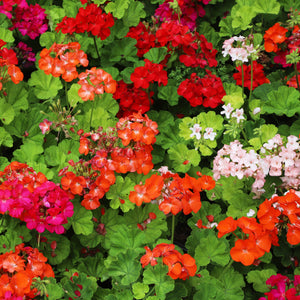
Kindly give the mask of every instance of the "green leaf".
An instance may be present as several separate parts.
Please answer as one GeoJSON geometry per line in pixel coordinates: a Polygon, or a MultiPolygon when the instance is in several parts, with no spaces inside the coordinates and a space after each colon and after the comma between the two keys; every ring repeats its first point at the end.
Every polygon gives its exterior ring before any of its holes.
{"type": "Polygon", "coordinates": [[[171,292],[167,294],[168,300],[172,300],[185,299],[188,295],[188,290],[187,286],[183,283],[176,281],[175,284],[175,289],[171,292]]]}
{"type": "Polygon", "coordinates": [[[273,113],[279,116],[285,115],[288,117],[293,117],[296,113],[300,113],[300,103],[299,99],[300,95],[299,91],[292,87],[280,86],[277,91],[272,91],[268,93],[268,100],[263,104],[262,109],[262,113],[273,114],[273,113]]]}
{"type": "Polygon", "coordinates": [[[112,256],[116,256],[120,253],[124,253],[128,250],[132,250],[135,253],[136,257],[141,253],[145,252],[144,251],[145,239],[144,241],[145,236],[144,232],[136,227],[132,228],[126,224],[122,224],[114,226],[114,231],[112,231],[107,228],[107,233],[105,236],[109,243],[109,254],[112,256]]]}
{"type": "Polygon", "coordinates": [[[79,146],[79,142],[74,140],[69,140],[65,139],[59,143],[57,147],[53,145],[45,149],[45,158],[48,166],[59,166],[59,170],[66,166],[68,165],[68,161],[72,159],[75,162],[79,160],[79,151],[78,153],[79,146]]]}
{"type": "Polygon", "coordinates": [[[190,169],[191,165],[195,166],[199,165],[200,161],[200,155],[197,151],[193,149],[189,150],[185,144],[181,143],[171,147],[168,151],[169,157],[172,162],[172,166],[176,171],[177,172],[186,172],[190,169]]]}
{"type": "MultiPolygon", "coordinates": [[[[165,57],[167,53],[167,48],[165,47],[160,47],[158,48],[153,48],[151,49],[146,53],[144,55],[145,58],[153,62],[154,63],[159,64],[165,57]]],[[[177,94],[177,89],[176,92],[177,94]]]]}
{"type": "MultiPolygon", "coordinates": [[[[233,18],[230,16],[228,16],[224,19],[225,18],[221,19],[221,20],[219,24],[220,30],[219,35],[222,37],[228,36],[231,37],[236,35],[241,32],[241,28],[239,27],[233,27],[232,22],[233,24],[233,18]]],[[[236,23],[235,25],[237,25],[236,23]]]]}
{"type": "Polygon", "coordinates": [[[235,93],[229,94],[228,94],[223,97],[222,100],[225,104],[226,105],[228,105],[230,103],[233,108],[238,109],[242,107],[244,103],[244,100],[242,94],[238,92],[235,93]]]}
{"type": "Polygon", "coordinates": [[[141,18],[142,18],[146,17],[146,13],[144,9],[144,4],[138,1],[132,1],[134,2],[130,2],[130,4],[128,8],[125,12],[123,18],[122,18],[124,25],[129,27],[136,26],[139,24],[141,18]]]}
{"type": "MultiPolygon", "coordinates": [[[[242,288],[245,286],[245,281],[244,283],[243,275],[237,272],[232,268],[229,269],[225,271],[220,268],[215,268],[213,273],[212,274],[220,280],[222,284],[222,292],[220,296],[222,295],[223,296],[222,300],[240,300],[244,299],[244,292],[242,288]]],[[[219,299],[221,298],[216,298],[219,299]]]]}
{"type": "Polygon", "coordinates": [[[116,181],[115,183],[106,194],[106,198],[111,200],[110,203],[110,207],[114,209],[118,209],[120,207],[123,212],[127,212],[130,210],[135,208],[135,204],[129,201],[129,193],[134,190],[135,183],[132,181],[127,176],[125,179],[121,176],[116,176],[116,181]]]}
{"type": "Polygon", "coordinates": [[[88,275],[82,272],[79,272],[78,276],[73,276],[73,274],[78,271],[76,270],[71,270],[68,275],[68,276],[63,278],[61,281],[62,286],[67,296],[68,297],[64,299],[69,299],[69,297],[75,300],[78,296],[75,294],[75,290],[80,292],[80,298],[77,299],[91,300],[98,287],[96,278],[88,275]],[[83,288],[81,290],[79,286],[83,288]],[[70,279],[71,277],[72,275],[72,280],[70,279]]]}
{"type": "Polygon", "coordinates": [[[300,119],[298,120],[296,120],[292,125],[290,128],[290,134],[293,135],[298,136],[300,132],[300,119]]]}
{"type": "Polygon", "coordinates": [[[239,4],[239,3],[233,6],[231,11],[231,15],[233,19],[232,22],[232,27],[235,28],[240,28],[244,30],[248,29],[250,24],[252,20],[257,14],[257,13],[253,8],[251,4],[252,0],[250,2],[249,0],[249,5],[239,4]]]}
{"type": "Polygon", "coordinates": [[[115,257],[109,256],[104,262],[105,268],[104,272],[104,276],[113,277],[120,277],[121,285],[128,285],[136,281],[140,275],[141,269],[141,265],[138,259],[136,259],[136,253],[133,249],[129,249],[124,253],[120,253],[115,257]]]}
{"type": "Polygon", "coordinates": [[[41,70],[37,70],[31,74],[31,77],[28,82],[29,86],[35,87],[34,88],[34,93],[38,99],[46,99],[53,98],[57,95],[59,90],[63,87],[61,82],[59,78],[54,77],[50,74],[51,75],[47,75],[41,70]]]}
{"type": "Polygon", "coordinates": [[[63,0],[63,4],[62,5],[64,9],[67,13],[67,16],[70,17],[75,18],[77,14],[79,9],[82,5],[80,2],[72,0],[63,0]]]}
{"type": "Polygon", "coordinates": [[[17,245],[23,242],[20,236],[19,232],[16,231],[11,229],[8,229],[5,233],[4,235],[3,232],[0,236],[0,253],[3,253],[14,250],[16,245],[17,245]]]}
{"type": "Polygon", "coordinates": [[[24,110],[28,109],[28,102],[27,100],[28,96],[28,92],[26,88],[26,84],[23,82],[21,82],[17,85],[12,82],[8,82],[6,85],[7,91],[7,101],[13,108],[15,112],[20,112],[20,110],[24,110]]]}
{"type": "Polygon", "coordinates": [[[13,32],[12,31],[5,28],[0,28],[0,35],[2,40],[8,43],[13,43],[15,40],[13,36],[13,32]]]}
{"type": "Polygon", "coordinates": [[[119,40],[115,40],[114,43],[102,48],[100,51],[101,51],[101,55],[105,57],[106,60],[113,63],[118,62],[124,59],[127,61],[133,62],[138,60],[137,55],[136,57],[137,52],[137,48],[135,47],[136,43],[136,40],[128,37],[126,37],[119,40]]]}
{"type": "Polygon", "coordinates": [[[69,256],[70,250],[70,243],[69,239],[62,235],[54,234],[49,233],[45,231],[41,236],[46,238],[46,242],[41,242],[40,245],[40,251],[47,257],[49,262],[51,265],[55,265],[59,264],[65,259],[69,256]],[[51,243],[54,242],[55,241],[57,246],[56,247],[54,252],[51,248],[51,243]],[[56,255],[53,255],[53,251],[54,253],[56,255]]]}
{"type": "Polygon", "coordinates": [[[279,13],[280,9],[280,4],[275,0],[256,0],[253,8],[257,13],[268,14],[273,14],[277,15],[279,13]]]}
{"type": "Polygon", "coordinates": [[[138,299],[144,299],[145,295],[149,292],[149,286],[143,283],[139,282],[132,284],[132,290],[135,298],[138,299]]]}
{"type": "Polygon", "coordinates": [[[166,299],[166,295],[173,290],[175,286],[174,281],[170,276],[166,275],[168,272],[168,268],[166,265],[158,264],[154,267],[153,267],[149,265],[145,268],[145,270],[143,274],[144,277],[143,282],[148,285],[154,284],[155,286],[155,293],[157,297],[162,300],[166,299]]]}
{"type": "Polygon", "coordinates": [[[29,164],[33,162],[34,162],[38,161],[40,154],[44,151],[42,146],[39,144],[29,140],[28,140],[24,142],[24,143],[21,147],[13,152],[14,158],[17,161],[29,164]]]}
{"type": "Polygon", "coordinates": [[[15,112],[12,105],[6,102],[6,100],[2,98],[0,98],[0,119],[2,122],[2,123],[6,125],[11,123],[14,120],[15,116],[15,112]]]}
{"type": "Polygon", "coordinates": [[[276,271],[272,269],[266,269],[262,270],[256,270],[250,271],[247,275],[247,280],[249,283],[253,283],[253,289],[259,292],[264,293],[269,291],[269,289],[266,284],[266,281],[270,276],[275,275],[276,275],[276,271]]]}
{"type": "Polygon", "coordinates": [[[103,260],[103,256],[102,254],[98,252],[95,256],[91,257],[92,256],[88,256],[84,258],[79,258],[78,261],[79,265],[78,266],[78,270],[85,273],[89,276],[92,276],[98,279],[99,279],[102,273],[103,269],[103,264],[104,264],[103,260]]]}
{"type": "Polygon", "coordinates": [[[9,133],[2,127],[0,127],[0,146],[3,145],[7,147],[13,147],[13,139],[9,133]]]}
{"type": "MultiPolygon", "coordinates": [[[[161,99],[165,100],[172,106],[174,106],[178,104],[179,96],[177,92],[177,88],[176,86],[172,86],[169,85],[165,86],[159,86],[158,89],[158,98],[161,99]]],[[[155,49],[154,47],[152,50],[155,49]]]]}
{"type": "Polygon", "coordinates": [[[80,235],[78,234],[88,235],[92,233],[94,227],[92,219],[93,215],[91,211],[85,209],[80,203],[76,202],[74,204],[74,214],[69,220],[72,226],[75,233],[75,234],[80,235]]]}
{"type": "Polygon", "coordinates": [[[47,299],[52,300],[54,300],[63,299],[64,291],[61,286],[60,284],[56,283],[56,282],[55,278],[49,277],[48,279],[47,277],[47,282],[50,282],[46,284],[47,295],[47,299]]]}
{"type": "Polygon", "coordinates": [[[262,146],[263,144],[267,142],[275,136],[278,131],[278,129],[275,125],[271,124],[266,125],[266,124],[263,125],[255,131],[258,133],[259,137],[256,137],[249,140],[249,144],[253,146],[255,150],[259,150],[262,146]]]}
{"type": "Polygon", "coordinates": [[[79,95],[78,96],[78,92],[81,87],[82,86],[76,83],[73,83],[67,93],[68,93],[68,100],[71,107],[76,107],[77,103],[80,102],[82,103],[83,101],[79,95]]]}
{"type": "Polygon", "coordinates": [[[144,232],[143,230],[144,235],[144,239],[145,244],[149,244],[154,242],[161,237],[163,231],[167,231],[168,229],[165,214],[161,211],[159,209],[157,204],[153,204],[149,203],[142,208],[141,207],[137,207],[133,210],[129,212],[124,216],[124,220],[125,224],[134,228],[137,224],[141,224],[149,218],[149,213],[155,213],[156,218],[146,225],[144,232]]]}
{"type": "Polygon", "coordinates": [[[209,233],[207,237],[200,240],[200,244],[196,247],[195,251],[195,255],[194,257],[196,261],[197,266],[206,266],[211,262],[223,266],[227,265],[230,259],[228,243],[226,239],[218,239],[213,231],[209,231],[209,233]]]}
{"type": "Polygon", "coordinates": [[[120,19],[124,16],[125,12],[128,8],[130,4],[131,1],[129,0],[116,0],[113,2],[111,2],[106,5],[105,10],[106,13],[111,12],[115,18],[120,19]]]}
{"type": "Polygon", "coordinates": [[[94,248],[99,245],[101,241],[102,241],[104,237],[95,231],[94,230],[91,234],[87,235],[78,235],[78,239],[80,240],[81,245],[85,247],[94,248]]]}

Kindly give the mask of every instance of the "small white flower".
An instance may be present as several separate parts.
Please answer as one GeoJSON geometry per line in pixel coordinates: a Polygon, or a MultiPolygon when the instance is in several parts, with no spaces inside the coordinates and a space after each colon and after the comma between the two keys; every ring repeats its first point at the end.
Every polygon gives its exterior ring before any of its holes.
{"type": "Polygon", "coordinates": [[[244,110],[242,108],[240,109],[236,109],[236,111],[232,113],[232,117],[235,117],[237,119],[237,123],[240,123],[240,121],[245,119],[243,115],[244,114],[244,110]]]}
{"type": "Polygon", "coordinates": [[[247,217],[253,217],[255,215],[255,211],[252,209],[251,208],[247,214],[247,217]]]}
{"type": "Polygon", "coordinates": [[[218,134],[212,130],[214,129],[209,127],[208,127],[205,129],[204,138],[205,139],[210,139],[212,141],[214,140],[216,135],[218,134]]]}
{"type": "Polygon", "coordinates": [[[221,114],[225,114],[225,116],[228,120],[230,117],[230,116],[234,109],[231,105],[230,102],[228,105],[224,105],[221,107],[225,110],[221,111],[220,115],[221,114]]]}
{"type": "Polygon", "coordinates": [[[199,124],[194,124],[194,126],[189,128],[191,131],[192,129],[192,134],[191,132],[190,137],[194,137],[195,136],[198,141],[201,137],[201,133],[200,133],[202,129],[199,124]]]}
{"type": "Polygon", "coordinates": [[[257,107],[253,109],[253,115],[255,115],[261,112],[261,108],[259,107],[257,107]]]}

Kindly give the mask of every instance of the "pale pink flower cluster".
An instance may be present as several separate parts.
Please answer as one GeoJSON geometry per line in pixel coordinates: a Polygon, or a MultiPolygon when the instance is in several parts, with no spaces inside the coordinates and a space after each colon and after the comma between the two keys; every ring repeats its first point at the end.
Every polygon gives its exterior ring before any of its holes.
{"type": "Polygon", "coordinates": [[[247,39],[245,37],[241,36],[237,37],[238,36],[234,36],[229,39],[224,41],[222,48],[224,49],[222,53],[224,57],[228,55],[229,54],[232,60],[233,61],[248,62],[248,59],[251,54],[256,52],[256,48],[255,50],[253,44],[248,45],[247,43],[247,39]]]}
{"type": "Polygon", "coordinates": [[[276,136],[263,145],[260,151],[260,154],[256,153],[253,149],[246,151],[241,143],[237,140],[233,142],[219,150],[217,155],[214,160],[213,165],[214,179],[217,180],[222,176],[228,177],[230,176],[234,176],[240,179],[251,177],[255,178],[255,181],[252,186],[252,190],[257,196],[264,192],[263,187],[265,183],[265,179],[267,175],[280,177],[283,183],[282,187],[286,189],[299,189],[300,185],[300,148],[299,139],[295,136],[289,136],[286,143],[282,142],[284,141],[278,133],[276,136]]]}

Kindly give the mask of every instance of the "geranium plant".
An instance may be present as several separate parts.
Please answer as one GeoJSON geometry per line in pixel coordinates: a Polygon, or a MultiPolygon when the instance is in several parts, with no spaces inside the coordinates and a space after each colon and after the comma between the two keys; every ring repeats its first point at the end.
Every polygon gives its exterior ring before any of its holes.
{"type": "Polygon", "coordinates": [[[0,299],[75,299],[108,300],[118,299],[269,300],[300,299],[300,190],[300,101],[299,48],[300,4],[295,1],[271,0],[232,1],[218,0],[65,0],[61,1],[9,0],[0,3],[0,299]]]}

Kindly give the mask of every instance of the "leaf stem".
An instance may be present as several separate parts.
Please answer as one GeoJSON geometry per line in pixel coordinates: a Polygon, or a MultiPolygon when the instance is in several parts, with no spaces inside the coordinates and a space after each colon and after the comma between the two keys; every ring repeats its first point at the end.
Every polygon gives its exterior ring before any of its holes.
{"type": "Polygon", "coordinates": [[[297,89],[300,91],[299,79],[298,78],[299,73],[297,69],[297,63],[295,63],[294,66],[295,73],[297,85],[297,89]]]}
{"type": "Polygon", "coordinates": [[[251,57],[251,75],[250,90],[249,101],[250,101],[252,96],[253,82],[253,60],[251,57]]]}
{"type": "Polygon", "coordinates": [[[97,37],[93,36],[94,44],[96,51],[99,61],[100,61],[100,55],[96,41],[96,38],[97,37]]]}
{"type": "Polygon", "coordinates": [[[95,104],[96,97],[93,101],[91,112],[89,125],[90,127],[90,131],[91,129],[93,115],[95,104]]]}
{"type": "Polygon", "coordinates": [[[241,65],[242,80],[242,97],[244,93],[244,71],[243,62],[241,65]]]}
{"type": "Polygon", "coordinates": [[[172,221],[171,236],[171,242],[173,245],[174,240],[175,228],[175,215],[172,214],[172,221]]]}

